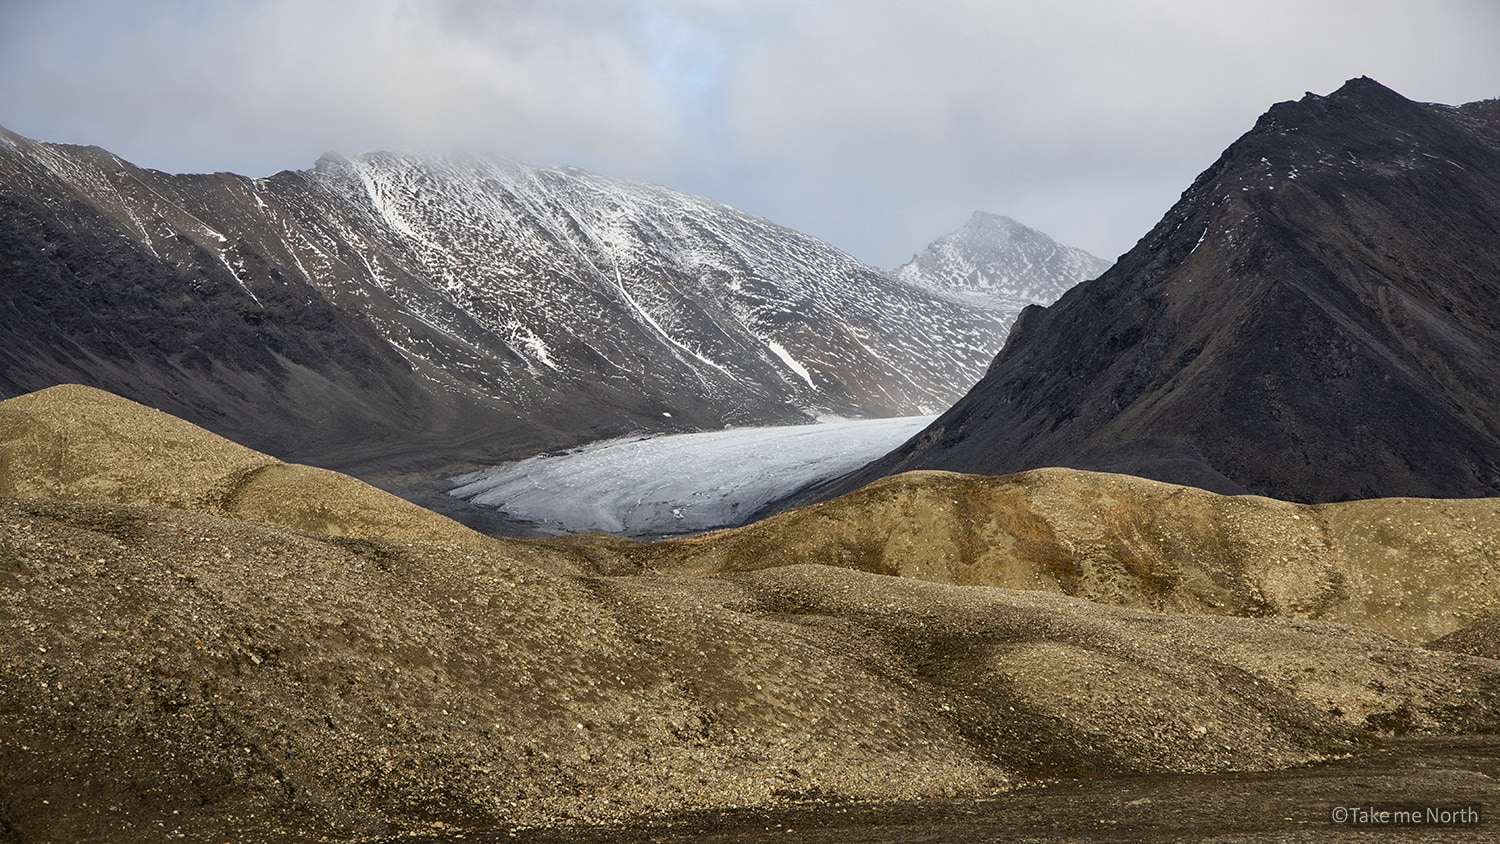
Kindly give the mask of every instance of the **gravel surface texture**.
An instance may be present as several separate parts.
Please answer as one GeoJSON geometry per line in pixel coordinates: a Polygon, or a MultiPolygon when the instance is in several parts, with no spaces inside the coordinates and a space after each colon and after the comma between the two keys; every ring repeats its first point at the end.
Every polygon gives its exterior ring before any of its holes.
{"type": "MultiPolygon", "coordinates": [[[[1252,618],[1117,606],[1052,591],[941,583],[789,557],[781,565],[711,566],[713,542],[735,543],[736,532],[692,540],[703,571],[667,571],[679,551],[609,539],[502,541],[482,536],[351,480],[279,464],[97,391],[68,390],[0,404],[0,827],[0,841],[379,840],[396,836],[637,829],[750,809],[788,820],[855,807],[878,825],[1053,788],[1194,774],[1218,783],[1377,751],[1389,738],[1500,733],[1500,662],[1413,643],[1367,627],[1310,618],[1252,618]]],[[[784,546],[805,549],[817,527],[786,522],[784,546]]],[[[869,534],[888,536],[896,525],[873,509],[869,534]]]]}

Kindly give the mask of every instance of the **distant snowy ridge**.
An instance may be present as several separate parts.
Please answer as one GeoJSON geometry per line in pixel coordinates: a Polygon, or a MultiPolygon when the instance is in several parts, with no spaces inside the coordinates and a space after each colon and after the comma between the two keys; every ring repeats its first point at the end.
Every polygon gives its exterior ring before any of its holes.
{"type": "Polygon", "coordinates": [[[1051,304],[1074,285],[1102,274],[1112,264],[1078,248],[1061,245],[1047,235],[1004,216],[977,211],[963,227],[937,240],[892,273],[904,282],[954,300],[1019,311],[1029,304],[1051,304]]]}

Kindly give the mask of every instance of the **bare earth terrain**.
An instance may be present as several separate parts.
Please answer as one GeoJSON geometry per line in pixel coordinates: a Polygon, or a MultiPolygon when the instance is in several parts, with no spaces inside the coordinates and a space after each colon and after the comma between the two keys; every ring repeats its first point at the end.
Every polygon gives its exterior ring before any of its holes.
{"type": "MultiPolygon", "coordinates": [[[[980,480],[937,472],[890,479],[857,494],[738,530],[652,544],[596,535],[553,540],[494,540],[339,474],[281,463],[153,410],[87,387],[59,387],[0,402],[0,841],[363,841],[432,836],[470,840],[764,840],[770,827],[812,841],[1080,839],[1326,840],[1331,804],[1489,801],[1500,725],[1500,662],[1478,654],[1497,605],[1496,501],[1392,500],[1306,507],[1068,470],[980,480]]],[[[1473,841],[1474,828],[1439,833],[1473,841]]]]}
{"type": "MultiPolygon", "coordinates": [[[[762,810],[693,814],[655,824],[587,830],[529,830],[466,834],[465,840],[594,844],[749,844],[771,840],[815,844],[981,844],[985,842],[1067,841],[1090,842],[1262,842],[1383,841],[1466,842],[1495,840],[1495,822],[1487,813],[1500,802],[1500,737],[1478,736],[1434,739],[1392,739],[1378,749],[1341,760],[1277,772],[1087,778],[1045,782],[986,797],[875,804],[817,804],[762,810]],[[1331,820],[1336,811],[1369,806],[1481,807],[1478,824],[1359,825],[1331,820]]],[[[438,835],[415,841],[453,841],[455,835],[438,835]]]]}

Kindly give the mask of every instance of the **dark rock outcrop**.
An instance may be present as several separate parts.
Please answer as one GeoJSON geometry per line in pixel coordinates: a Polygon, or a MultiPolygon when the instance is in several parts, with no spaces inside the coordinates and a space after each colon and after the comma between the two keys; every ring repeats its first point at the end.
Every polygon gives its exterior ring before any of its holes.
{"type": "Polygon", "coordinates": [[[981,383],[932,425],[898,450],[836,485],[835,493],[895,472],[924,468],[999,475],[1046,465],[1112,471],[1228,492],[1252,492],[1291,501],[1326,502],[1385,496],[1466,497],[1500,494],[1500,174],[1500,100],[1455,107],[1415,103],[1364,77],[1331,94],[1276,104],[1199,177],[1157,226],[1102,277],[1074,288],[1053,306],[1026,309],[981,383]]]}

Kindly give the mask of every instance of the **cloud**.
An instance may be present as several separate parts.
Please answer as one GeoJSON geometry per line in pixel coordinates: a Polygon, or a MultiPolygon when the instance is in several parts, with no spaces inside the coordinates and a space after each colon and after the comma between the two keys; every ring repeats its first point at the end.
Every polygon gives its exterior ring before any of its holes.
{"type": "Polygon", "coordinates": [[[48,39],[20,39],[8,61],[40,84],[26,104],[74,130],[120,135],[145,156],[197,165],[298,166],[310,150],[343,147],[350,152],[368,146],[486,145],[528,152],[573,146],[623,150],[629,156],[660,148],[673,131],[672,104],[655,92],[636,53],[621,34],[600,26],[574,27],[571,21],[515,4],[523,14],[498,17],[499,5],[418,3],[389,1],[308,3],[271,0],[255,3],[64,4],[66,10],[31,17],[48,39]],[[35,100],[44,88],[56,107],[48,110],[35,100]],[[130,34],[124,38],[99,38],[102,30],[130,34]]]}
{"type": "MultiPolygon", "coordinates": [[[[899,237],[921,244],[920,225],[946,201],[1005,212],[1113,258],[1144,233],[1183,188],[1274,101],[1335,88],[1349,77],[1370,74],[1413,96],[1474,98],[1500,94],[1500,62],[1485,42],[1500,26],[1495,8],[1472,3],[1441,4],[1272,2],[1227,4],[1058,0],[1045,3],[950,2],[941,4],[862,0],[820,5],[819,13],[801,17],[740,79],[735,132],[757,157],[774,161],[803,181],[827,181],[819,197],[847,196],[863,206],[885,191],[892,227],[901,225],[902,203],[912,208],[899,237]]],[[[858,233],[833,221],[824,230],[837,241],[857,243],[858,233]]],[[[967,211],[954,207],[947,225],[958,225],[967,211]]]]}
{"type": "Polygon", "coordinates": [[[1345,78],[1367,74],[1414,98],[1455,102],[1500,95],[1500,59],[1491,42],[1500,28],[1500,5],[1488,0],[1264,0],[1229,4],[1173,0],[1002,2],[995,0],[656,0],[300,0],[65,0],[0,5],[0,124],[42,139],[100,144],[141,164],[172,170],[231,170],[256,175],[308,165],[325,149],[478,147],[542,163],[573,164],[700,193],[809,231],[875,263],[894,264],[980,208],[1005,213],[1109,258],[1121,252],[1154,223],[1191,179],[1274,101],[1335,89],[1345,78]]]}

